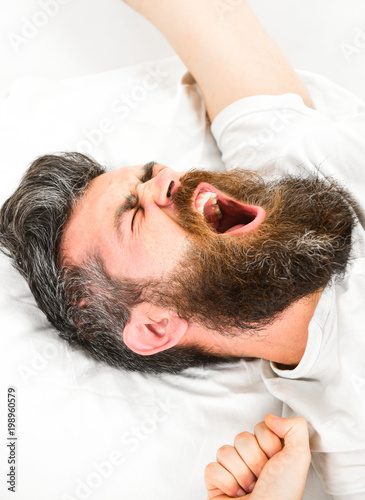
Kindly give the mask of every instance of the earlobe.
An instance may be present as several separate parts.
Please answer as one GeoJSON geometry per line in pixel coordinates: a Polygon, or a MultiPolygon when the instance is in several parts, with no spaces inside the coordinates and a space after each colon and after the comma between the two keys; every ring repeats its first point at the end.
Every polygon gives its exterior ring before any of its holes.
{"type": "Polygon", "coordinates": [[[130,319],[124,329],[123,340],[128,347],[135,352],[142,355],[151,355],[170,348],[176,345],[184,335],[188,328],[187,321],[179,317],[174,312],[156,307],[146,303],[142,303],[135,307],[132,312],[130,319]]]}

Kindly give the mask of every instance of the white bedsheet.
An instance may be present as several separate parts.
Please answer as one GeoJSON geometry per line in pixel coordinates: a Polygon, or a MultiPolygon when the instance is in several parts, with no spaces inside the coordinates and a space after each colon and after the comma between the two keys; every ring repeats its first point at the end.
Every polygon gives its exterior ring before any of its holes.
{"type": "MultiPolygon", "coordinates": [[[[16,498],[20,500],[82,500],[151,499],[200,500],[206,498],[203,475],[205,466],[214,459],[218,446],[232,442],[235,435],[244,430],[251,430],[269,411],[281,415],[281,404],[268,394],[259,376],[259,362],[234,364],[209,370],[193,369],[180,376],[151,377],[127,373],[97,364],[61,341],[36,307],[25,282],[11,267],[3,255],[0,259],[0,395],[0,470],[8,471],[6,392],[8,387],[16,387],[16,498]]],[[[1,168],[1,203],[13,191],[26,167],[37,155],[68,149],[86,151],[111,168],[155,160],[180,170],[192,167],[222,167],[218,151],[210,134],[199,90],[186,76],[186,68],[174,57],[111,72],[57,83],[39,79],[20,79],[0,108],[1,168]]],[[[315,473],[311,470],[305,498],[319,500],[329,498],[321,492],[315,473]]],[[[14,498],[7,488],[4,472],[0,483],[0,499],[14,498]]]]}

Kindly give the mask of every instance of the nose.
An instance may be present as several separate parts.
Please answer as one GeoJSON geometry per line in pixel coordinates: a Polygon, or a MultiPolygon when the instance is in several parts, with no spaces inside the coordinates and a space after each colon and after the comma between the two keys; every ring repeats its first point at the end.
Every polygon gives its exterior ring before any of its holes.
{"type": "Polygon", "coordinates": [[[156,167],[154,168],[159,169],[152,179],[144,184],[140,185],[140,191],[139,195],[141,202],[141,204],[144,208],[150,201],[161,207],[165,207],[171,204],[172,195],[178,188],[180,184],[179,180],[182,174],[167,167],[156,167]]]}

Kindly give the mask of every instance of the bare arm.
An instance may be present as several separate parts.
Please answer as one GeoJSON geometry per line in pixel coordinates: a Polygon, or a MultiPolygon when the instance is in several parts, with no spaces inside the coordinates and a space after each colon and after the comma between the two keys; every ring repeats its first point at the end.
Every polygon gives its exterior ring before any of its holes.
{"type": "Polygon", "coordinates": [[[225,10],[218,7],[229,3],[210,0],[125,0],[129,5],[140,13],[155,25],[167,39],[193,75],[200,87],[204,97],[208,113],[211,120],[223,109],[231,103],[248,96],[259,95],[279,95],[285,93],[298,93],[309,107],[314,107],[309,93],[282,52],[267,34],[245,1],[235,1],[238,5],[225,10]]]}

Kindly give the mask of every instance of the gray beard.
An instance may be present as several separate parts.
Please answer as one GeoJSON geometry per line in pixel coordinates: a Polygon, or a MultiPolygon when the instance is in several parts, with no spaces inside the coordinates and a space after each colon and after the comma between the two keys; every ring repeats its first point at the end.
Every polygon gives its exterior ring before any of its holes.
{"type": "MultiPolygon", "coordinates": [[[[73,306],[72,316],[81,333],[77,335],[77,344],[94,357],[113,366],[128,370],[150,373],[178,373],[190,367],[211,365],[234,361],[235,357],[221,357],[202,350],[198,347],[175,347],[150,356],[142,356],[131,351],[122,340],[124,326],[129,318],[129,310],[143,300],[175,310],[180,317],[231,337],[239,329],[240,335],[247,331],[251,336],[274,320],[286,308],[301,298],[322,289],[335,279],[340,279],[345,271],[351,248],[351,233],[356,220],[354,212],[356,206],[348,193],[335,183],[322,180],[315,177],[305,179],[289,177],[277,181],[265,182],[255,174],[240,171],[219,174],[206,172],[190,172],[181,179],[182,187],[173,198],[180,216],[179,223],[190,235],[191,244],[180,265],[163,281],[136,282],[124,279],[114,279],[108,276],[102,262],[96,260],[90,269],[75,269],[70,276],[70,297],[73,289],[82,291],[90,306],[84,309],[73,306]],[[200,182],[208,182],[231,197],[249,204],[262,206],[266,211],[266,218],[257,230],[242,236],[230,236],[217,233],[191,207],[191,196],[200,182]]],[[[73,301],[76,305],[80,297],[76,296],[73,301]]]]}
{"type": "Polygon", "coordinates": [[[351,250],[351,237],[355,219],[352,198],[338,184],[314,177],[306,178],[286,177],[277,181],[265,182],[255,174],[238,170],[225,173],[189,172],[181,179],[182,187],[174,197],[174,203],[180,214],[180,223],[192,236],[192,243],[185,257],[176,270],[163,282],[149,283],[146,290],[146,300],[164,307],[173,308],[180,317],[224,334],[233,328],[241,331],[258,330],[275,320],[277,316],[293,303],[304,297],[323,289],[335,278],[339,278],[344,274],[351,250]],[[260,227],[251,234],[232,236],[219,234],[191,208],[191,195],[202,179],[226,194],[244,203],[262,206],[268,214],[260,227]]]}

